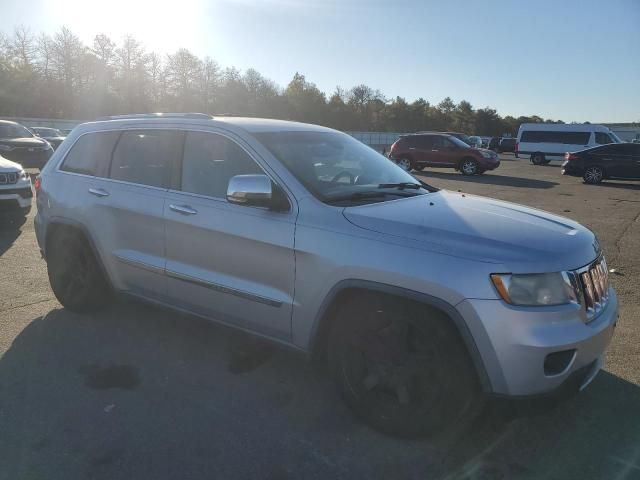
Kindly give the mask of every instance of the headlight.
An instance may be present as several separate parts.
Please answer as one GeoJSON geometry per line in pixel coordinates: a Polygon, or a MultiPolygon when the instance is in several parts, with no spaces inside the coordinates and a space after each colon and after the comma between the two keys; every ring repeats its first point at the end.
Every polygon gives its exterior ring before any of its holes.
{"type": "Polygon", "coordinates": [[[0,144],[0,151],[10,151],[14,149],[14,147],[8,145],[4,145],[0,144]]]}
{"type": "Polygon", "coordinates": [[[509,304],[522,306],[534,306],[557,305],[571,303],[579,303],[577,291],[573,274],[565,272],[558,272],[554,273],[532,274],[492,274],[491,279],[500,296],[509,304]]]}
{"type": "Polygon", "coordinates": [[[490,153],[492,152],[483,151],[480,151],[481,155],[485,158],[491,158],[494,156],[490,153]]]}

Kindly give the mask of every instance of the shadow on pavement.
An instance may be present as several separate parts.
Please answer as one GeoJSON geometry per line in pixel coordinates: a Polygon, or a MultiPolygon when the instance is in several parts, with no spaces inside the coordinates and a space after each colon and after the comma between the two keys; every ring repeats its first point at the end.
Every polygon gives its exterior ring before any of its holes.
{"type": "Polygon", "coordinates": [[[535,179],[522,178],[490,173],[486,173],[482,175],[466,176],[459,173],[447,173],[436,171],[425,170],[421,172],[411,172],[414,174],[425,179],[428,183],[430,179],[437,179],[454,180],[466,182],[515,187],[521,187],[541,189],[547,189],[552,188],[559,184],[557,182],[535,179]]]}
{"type": "Polygon", "coordinates": [[[640,190],[640,182],[635,183],[631,183],[615,182],[605,180],[601,183],[595,186],[599,187],[616,188],[621,189],[636,190],[640,190]]]}
{"type": "Polygon", "coordinates": [[[10,248],[21,233],[21,228],[27,220],[26,216],[12,212],[6,212],[0,211],[0,256],[6,252],[10,248]]]}
{"type": "Polygon", "coordinates": [[[199,319],[137,304],[117,304],[107,311],[87,317],[56,309],[30,322],[0,360],[0,480],[23,478],[225,478],[287,479],[308,478],[480,479],[517,478],[613,478],[628,479],[640,477],[640,387],[603,371],[587,391],[546,414],[509,422],[496,410],[481,415],[470,429],[454,429],[431,441],[410,441],[384,436],[365,427],[346,410],[326,374],[317,370],[298,354],[273,347],[261,341],[199,319]]]}

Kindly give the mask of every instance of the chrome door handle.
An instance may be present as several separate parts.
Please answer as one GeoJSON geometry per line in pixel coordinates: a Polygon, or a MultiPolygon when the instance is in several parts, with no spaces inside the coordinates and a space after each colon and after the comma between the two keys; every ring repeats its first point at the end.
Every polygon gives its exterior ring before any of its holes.
{"type": "Polygon", "coordinates": [[[106,197],[110,195],[108,192],[101,188],[89,188],[88,192],[93,195],[94,195],[98,197],[106,197]]]}
{"type": "Polygon", "coordinates": [[[440,150],[434,149],[430,150],[433,152],[437,152],[440,150]]]}
{"type": "Polygon", "coordinates": [[[186,205],[179,205],[171,204],[170,203],[169,208],[174,211],[180,213],[184,215],[193,215],[197,214],[197,210],[194,209],[186,205]]]}
{"type": "Polygon", "coordinates": [[[417,148],[413,147],[409,147],[409,150],[414,150],[417,148]]]}

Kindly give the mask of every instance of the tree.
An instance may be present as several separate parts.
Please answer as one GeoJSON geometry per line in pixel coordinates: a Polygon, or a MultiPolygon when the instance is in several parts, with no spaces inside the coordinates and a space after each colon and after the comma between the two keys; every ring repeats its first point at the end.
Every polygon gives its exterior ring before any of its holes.
{"type": "Polygon", "coordinates": [[[198,58],[186,49],[182,48],[173,54],[167,56],[167,63],[165,71],[167,86],[167,93],[172,99],[172,103],[173,107],[180,111],[191,111],[196,110],[200,100],[198,95],[199,83],[201,78],[202,64],[198,58]]]}

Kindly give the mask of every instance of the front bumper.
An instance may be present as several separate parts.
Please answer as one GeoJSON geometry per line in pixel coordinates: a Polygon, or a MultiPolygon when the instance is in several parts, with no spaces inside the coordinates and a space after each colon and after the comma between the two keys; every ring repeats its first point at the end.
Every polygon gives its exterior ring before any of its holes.
{"type": "Polygon", "coordinates": [[[481,166],[483,170],[493,170],[499,167],[500,165],[500,160],[497,160],[493,162],[488,162],[486,161],[482,162],[481,166]]]}
{"type": "Polygon", "coordinates": [[[19,181],[15,184],[0,186],[0,204],[22,208],[26,208],[31,206],[33,197],[33,192],[30,179],[28,179],[19,181]]]}
{"type": "Polygon", "coordinates": [[[500,300],[483,300],[471,299],[463,301],[457,307],[465,320],[476,343],[491,386],[491,393],[513,397],[540,395],[550,393],[560,388],[572,379],[579,378],[578,390],[584,388],[595,376],[602,365],[605,351],[610,342],[618,316],[618,302],[614,290],[610,288],[608,304],[598,317],[586,325],[583,321],[580,305],[564,305],[552,307],[514,307],[500,300]],[[545,371],[545,361],[549,355],[572,350],[566,367],[552,373],[545,371]],[[581,371],[584,375],[576,374],[581,371]]]}

